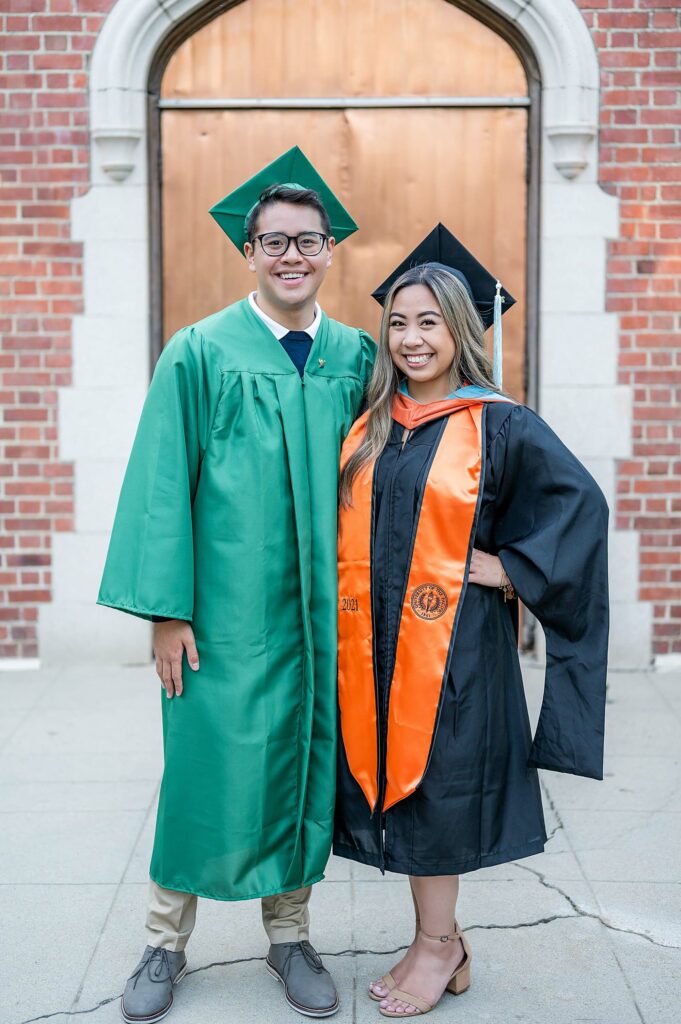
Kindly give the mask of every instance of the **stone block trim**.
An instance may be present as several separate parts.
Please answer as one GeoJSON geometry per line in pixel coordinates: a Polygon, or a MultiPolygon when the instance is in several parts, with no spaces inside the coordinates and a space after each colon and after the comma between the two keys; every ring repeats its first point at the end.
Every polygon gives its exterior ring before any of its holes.
{"type": "Polygon", "coordinates": [[[83,310],[82,245],[72,240],[69,202],[89,188],[88,60],[105,16],[116,0],[0,0],[0,357],[0,658],[35,658],[38,654],[37,623],[40,608],[52,600],[52,545],[54,535],[74,530],[74,477],[72,463],[59,461],[58,389],[71,385],[72,349],[72,317],[83,310]]]}
{"type": "Polygon", "coordinates": [[[681,11],[677,0],[577,0],[599,53],[601,83],[599,180],[602,187],[619,198],[621,220],[618,240],[608,244],[607,309],[619,316],[618,382],[633,389],[632,457],[619,461],[615,528],[639,533],[639,598],[652,606],[653,652],[656,657],[681,653],[681,11]]]}

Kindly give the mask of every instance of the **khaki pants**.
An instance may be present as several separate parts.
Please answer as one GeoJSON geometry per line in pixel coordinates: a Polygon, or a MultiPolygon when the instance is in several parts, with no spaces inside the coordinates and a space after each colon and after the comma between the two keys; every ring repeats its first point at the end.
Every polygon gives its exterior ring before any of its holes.
{"type": "MultiPolygon", "coordinates": [[[[196,918],[197,896],[163,888],[150,879],[146,927],[147,945],[177,952],[184,949],[194,928],[196,918]]],[[[270,943],[306,941],[309,937],[309,919],[308,904],[312,887],[305,887],[293,891],[262,898],[261,907],[263,924],[270,943]]]]}

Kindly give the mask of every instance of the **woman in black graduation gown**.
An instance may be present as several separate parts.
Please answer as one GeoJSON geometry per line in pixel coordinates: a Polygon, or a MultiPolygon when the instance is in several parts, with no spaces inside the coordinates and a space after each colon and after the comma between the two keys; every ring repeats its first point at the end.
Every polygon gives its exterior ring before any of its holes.
{"type": "Polygon", "coordinates": [[[413,268],[389,280],[368,411],[356,424],[343,447],[339,539],[339,693],[341,726],[334,853],[409,877],[416,914],[416,937],[403,959],[368,990],[386,1016],[427,1013],[445,991],[464,992],[470,983],[471,951],[454,918],[459,874],[542,852],[546,838],[537,770],[543,768],[601,779],[602,767],[608,614],[606,553],[607,505],[593,479],[538,415],[498,392],[485,348],[484,329],[491,321],[495,281],[441,225],[406,262],[413,268]],[[516,594],[535,615],[546,633],[547,663],[544,698],[536,734],[532,740],[518,659],[516,594]],[[445,263],[423,263],[434,250],[445,263]]]}

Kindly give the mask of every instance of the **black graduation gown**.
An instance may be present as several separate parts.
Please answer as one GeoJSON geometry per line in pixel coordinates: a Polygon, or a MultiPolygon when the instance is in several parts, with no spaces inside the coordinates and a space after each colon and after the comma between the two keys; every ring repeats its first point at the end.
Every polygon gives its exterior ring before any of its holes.
{"type": "MultiPolygon", "coordinates": [[[[467,584],[427,769],[417,791],[385,812],[371,815],[367,801],[349,770],[343,745],[340,741],[334,839],[334,853],[387,870],[421,876],[462,873],[542,852],[546,838],[537,767],[602,779],[608,612],[607,587],[607,505],[594,480],[539,416],[523,406],[491,402],[483,411],[483,462],[479,510],[474,528],[475,547],[499,556],[517,592],[542,625],[546,634],[547,662],[544,698],[535,738],[531,735],[517,650],[517,602],[505,603],[500,589],[467,584]]],[[[394,421],[391,437],[375,468],[373,488],[374,528],[372,559],[372,597],[375,643],[375,671],[380,710],[392,675],[400,613],[409,565],[409,554],[432,453],[443,432],[446,416],[415,429],[402,449],[403,427],[394,421]]],[[[379,712],[379,743],[385,743],[386,726],[379,712]]]]}

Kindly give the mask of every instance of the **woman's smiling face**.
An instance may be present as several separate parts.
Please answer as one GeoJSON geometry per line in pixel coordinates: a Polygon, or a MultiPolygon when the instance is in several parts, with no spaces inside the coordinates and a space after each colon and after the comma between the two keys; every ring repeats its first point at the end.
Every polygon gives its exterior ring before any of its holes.
{"type": "Polygon", "coordinates": [[[391,357],[398,370],[408,378],[410,395],[420,401],[434,401],[447,396],[450,392],[450,372],[456,353],[456,343],[445,322],[439,304],[428,287],[422,284],[414,284],[401,289],[395,297],[389,321],[388,341],[391,357]]]}

